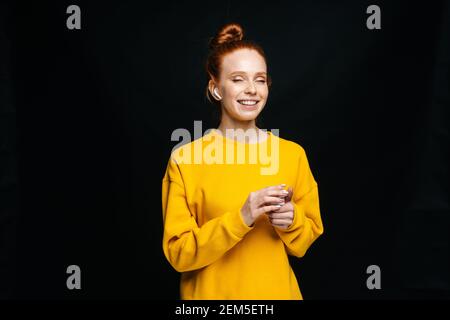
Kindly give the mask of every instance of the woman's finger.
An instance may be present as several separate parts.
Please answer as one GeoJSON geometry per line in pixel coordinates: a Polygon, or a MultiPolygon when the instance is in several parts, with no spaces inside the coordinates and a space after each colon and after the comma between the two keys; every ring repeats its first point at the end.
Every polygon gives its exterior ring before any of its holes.
{"type": "Polygon", "coordinates": [[[273,227],[275,227],[283,229],[288,229],[286,228],[290,227],[291,224],[272,224],[273,227]]]}
{"type": "Polygon", "coordinates": [[[290,224],[292,223],[292,219],[270,219],[271,223],[274,224],[290,224]]]}
{"type": "Polygon", "coordinates": [[[283,205],[277,210],[275,211],[278,213],[293,212],[294,210],[294,209],[291,202],[288,202],[283,205]]]}
{"type": "Polygon", "coordinates": [[[273,212],[269,213],[270,218],[275,219],[293,218],[293,212],[291,211],[288,211],[284,212],[273,212]]]}
{"type": "Polygon", "coordinates": [[[266,206],[263,206],[259,208],[256,210],[258,215],[261,214],[270,213],[268,212],[279,210],[277,209],[281,208],[281,205],[270,205],[266,206]]]}
{"type": "Polygon", "coordinates": [[[281,189],[270,189],[272,190],[267,190],[267,195],[270,196],[282,197],[284,198],[288,196],[289,192],[287,190],[281,189]]]}
{"type": "Polygon", "coordinates": [[[288,189],[288,195],[286,199],[286,202],[290,202],[292,198],[293,194],[293,189],[294,188],[290,187],[288,189]]]}
{"type": "Polygon", "coordinates": [[[284,199],[278,197],[264,196],[260,201],[259,205],[275,205],[279,204],[284,205],[284,199]]]}

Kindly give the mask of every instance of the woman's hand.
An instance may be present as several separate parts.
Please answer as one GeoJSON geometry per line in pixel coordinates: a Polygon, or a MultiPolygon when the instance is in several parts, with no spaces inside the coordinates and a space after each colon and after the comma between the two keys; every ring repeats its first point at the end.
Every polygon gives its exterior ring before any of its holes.
{"type": "Polygon", "coordinates": [[[294,216],[294,209],[293,205],[291,201],[293,192],[291,186],[288,190],[288,194],[285,199],[285,204],[278,209],[267,213],[270,221],[273,226],[278,227],[282,229],[286,229],[292,224],[294,216]]]}
{"type": "Polygon", "coordinates": [[[257,191],[251,192],[248,197],[246,201],[240,211],[244,221],[248,226],[252,226],[255,221],[260,215],[265,214],[271,212],[279,212],[275,210],[281,209],[285,203],[284,198],[289,195],[288,191],[282,189],[286,186],[283,183],[282,185],[270,186],[257,191]]]}

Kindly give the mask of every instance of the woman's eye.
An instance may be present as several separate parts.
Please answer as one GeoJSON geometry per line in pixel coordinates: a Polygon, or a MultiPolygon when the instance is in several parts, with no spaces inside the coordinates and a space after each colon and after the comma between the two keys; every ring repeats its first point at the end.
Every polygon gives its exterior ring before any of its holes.
{"type": "MultiPolygon", "coordinates": [[[[265,79],[258,79],[260,80],[256,80],[256,82],[263,83],[267,82],[266,81],[265,79]]],[[[233,82],[240,82],[244,80],[241,79],[232,79],[233,82]]]]}

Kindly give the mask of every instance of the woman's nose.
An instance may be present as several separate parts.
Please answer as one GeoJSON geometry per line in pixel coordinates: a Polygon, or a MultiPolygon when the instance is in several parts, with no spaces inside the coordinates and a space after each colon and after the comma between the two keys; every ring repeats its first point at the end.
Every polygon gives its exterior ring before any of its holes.
{"type": "Polygon", "coordinates": [[[251,84],[247,87],[246,92],[247,93],[252,93],[252,94],[256,93],[256,89],[253,83],[249,83],[251,84]]]}

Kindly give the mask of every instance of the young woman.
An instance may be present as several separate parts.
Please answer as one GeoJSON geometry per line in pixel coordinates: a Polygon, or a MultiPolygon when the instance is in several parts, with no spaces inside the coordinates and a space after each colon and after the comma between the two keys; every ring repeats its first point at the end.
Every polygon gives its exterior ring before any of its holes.
{"type": "Polygon", "coordinates": [[[243,38],[243,30],[239,24],[227,24],[220,29],[215,37],[210,40],[210,51],[206,63],[206,70],[208,78],[207,97],[221,111],[221,121],[219,127],[208,132],[202,137],[184,145],[173,151],[162,182],[162,199],[164,228],[163,249],[165,256],[174,269],[181,273],[180,293],[181,299],[302,299],[297,279],[289,263],[288,254],[301,258],[310,246],[323,232],[319,206],[318,186],[311,172],[304,149],[298,144],[256,127],[256,119],[266,104],[271,81],[267,72],[266,57],[260,46],[243,38]],[[256,150],[271,150],[272,170],[262,170],[267,161],[254,161],[256,150]],[[211,155],[199,162],[191,159],[198,158],[198,152],[211,155]],[[246,151],[240,162],[234,157],[241,150],[246,151]]]}

